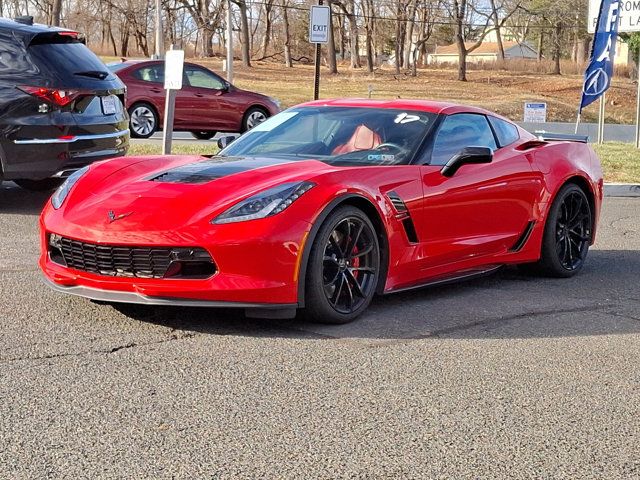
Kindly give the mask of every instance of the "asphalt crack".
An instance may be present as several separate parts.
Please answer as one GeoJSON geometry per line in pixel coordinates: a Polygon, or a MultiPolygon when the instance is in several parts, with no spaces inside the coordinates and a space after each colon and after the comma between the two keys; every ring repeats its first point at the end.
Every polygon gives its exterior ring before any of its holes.
{"type": "Polygon", "coordinates": [[[32,357],[27,356],[23,357],[16,357],[10,358],[0,361],[0,364],[10,364],[22,361],[31,361],[46,360],[71,357],[79,357],[91,355],[107,355],[130,349],[155,345],[192,338],[198,334],[195,332],[188,332],[186,331],[181,334],[173,333],[167,337],[158,340],[140,343],[132,342],[106,349],[90,350],[79,352],[71,352],[54,354],[32,357]]]}
{"type": "Polygon", "coordinates": [[[369,344],[369,348],[383,347],[398,344],[406,344],[420,340],[435,338],[439,338],[454,333],[468,330],[479,327],[486,327],[500,323],[506,323],[515,320],[529,318],[541,317],[556,314],[561,314],[585,312],[598,311],[604,311],[617,305],[612,304],[595,305],[576,307],[564,309],[553,309],[532,311],[495,318],[488,318],[479,320],[461,325],[455,325],[431,331],[427,333],[409,338],[391,340],[369,344]]]}

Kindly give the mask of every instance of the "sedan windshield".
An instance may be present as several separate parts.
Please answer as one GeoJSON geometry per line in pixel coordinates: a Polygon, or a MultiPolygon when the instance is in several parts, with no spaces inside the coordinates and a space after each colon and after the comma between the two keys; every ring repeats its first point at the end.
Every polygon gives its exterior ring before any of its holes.
{"type": "Polygon", "coordinates": [[[241,156],[296,159],[315,159],[334,165],[392,165],[409,163],[428,132],[436,115],[428,112],[362,107],[296,107],[281,113],[260,124],[219,153],[224,156],[241,156]]]}

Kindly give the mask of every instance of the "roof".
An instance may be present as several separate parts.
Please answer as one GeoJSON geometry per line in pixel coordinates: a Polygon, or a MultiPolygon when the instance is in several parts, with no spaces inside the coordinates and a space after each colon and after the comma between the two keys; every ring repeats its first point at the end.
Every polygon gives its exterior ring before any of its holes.
{"type": "MultiPolygon", "coordinates": [[[[494,54],[498,54],[499,51],[498,42],[483,42],[478,48],[469,53],[468,56],[494,54]]],[[[458,55],[458,47],[456,43],[451,45],[436,47],[435,55],[458,55]]],[[[505,51],[516,46],[521,45],[517,42],[513,41],[503,41],[503,47],[505,51]]],[[[466,48],[471,48],[476,42],[465,42],[466,48]]]]}
{"type": "Polygon", "coordinates": [[[300,106],[326,106],[349,107],[372,108],[414,110],[440,114],[449,114],[467,112],[474,113],[489,114],[494,115],[493,113],[481,108],[456,104],[456,103],[425,100],[411,99],[404,99],[382,100],[345,98],[347,99],[336,99],[320,100],[304,103],[300,106]]]}
{"type": "Polygon", "coordinates": [[[36,35],[57,32],[70,32],[74,30],[34,23],[29,25],[11,20],[13,19],[0,18],[0,30],[8,30],[20,37],[25,44],[28,44],[36,35]]]}
{"type": "Polygon", "coordinates": [[[34,23],[31,25],[24,24],[11,19],[4,18],[0,18],[0,29],[9,29],[17,32],[24,33],[34,34],[41,33],[59,31],[70,31],[70,29],[65,29],[63,28],[50,26],[42,24],[34,23]]]}

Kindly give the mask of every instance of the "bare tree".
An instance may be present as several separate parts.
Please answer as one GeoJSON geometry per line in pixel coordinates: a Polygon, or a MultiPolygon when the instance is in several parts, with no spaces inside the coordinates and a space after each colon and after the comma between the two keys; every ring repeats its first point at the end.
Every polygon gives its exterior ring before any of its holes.
{"type": "Polygon", "coordinates": [[[240,13],[240,19],[242,43],[242,62],[245,67],[251,67],[251,56],[250,51],[251,45],[249,32],[248,9],[246,0],[231,0],[239,7],[240,13]]]}
{"type": "Polygon", "coordinates": [[[349,38],[350,56],[351,68],[361,68],[361,65],[359,53],[359,36],[358,19],[356,15],[356,7],[355,0],[339,0],[332,2],[336,5],[343,11],[349,23],[349,38]]]}

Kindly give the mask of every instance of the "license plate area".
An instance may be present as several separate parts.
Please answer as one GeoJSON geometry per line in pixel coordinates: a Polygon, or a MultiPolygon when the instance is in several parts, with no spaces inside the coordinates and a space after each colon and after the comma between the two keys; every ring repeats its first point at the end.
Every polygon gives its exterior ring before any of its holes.
{"type": "Polygon", "coordinates": [[[119,99],[113,95],[101,97],[101,101],[102,109],[104,115],[111,115],[116,114],[118,110],[117,106],[118,106],[119,99]]]}

